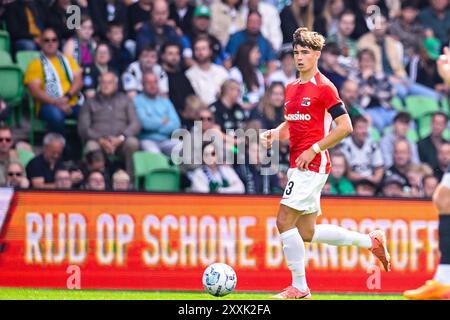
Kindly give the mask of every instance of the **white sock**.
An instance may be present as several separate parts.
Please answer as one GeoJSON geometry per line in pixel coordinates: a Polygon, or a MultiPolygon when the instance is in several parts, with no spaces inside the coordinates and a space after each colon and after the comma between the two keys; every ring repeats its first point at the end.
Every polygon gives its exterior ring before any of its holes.
{"type": "Polygon", "coordinates": [[[287,262],[288,267],[291,271],[293,280],[292,285],[303,292],[307,289],[307,284],[305,274],[305,250],[304,243],[301,237],[297,228],[295,228],[285,232],[280,235],[283,247],[283,251],[287,262]]]}
{"type": "Polygon", "coordinates": [[[450,265],[446,264],[439,264],[436,271],[434,278],[437,282],[442,283],[440,284],[450,285],[450,265]]]}
{"type": "Polygon", "coordinates": [[[372,242],[370,236],[366,234],[362,234],[357,232],[351,231],[341,227],[334,225],[319,224],[315,226],[315,232],[312,241],[314,243],[325,243],[330,245],[339,246],[355,246],[363,248],[372,248],[372,242]]]}

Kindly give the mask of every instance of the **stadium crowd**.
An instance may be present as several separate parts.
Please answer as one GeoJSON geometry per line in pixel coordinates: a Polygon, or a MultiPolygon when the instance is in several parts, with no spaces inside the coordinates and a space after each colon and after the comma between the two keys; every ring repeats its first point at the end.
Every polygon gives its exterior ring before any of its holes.
{"type": "MultiPolygon", "coordinates": [[[[223,151],[239,158],[235,131],[239,129],[272,129],[284,120],[284,87],[297,77],[292,53],[292,35],[298,27],[305,26],[326,36],[327,40],[320,63],[320,71],[335,84],[353,121],[354,133],[331,152],[332,170],[324,190],[324,194],[401,197],[430,197],[450,162],[449,89],[438,76],[435,63],[444,47],[450,43],[450,17],[449,0],[367,0],[357,1],[335,0],[75,0],[3,0],[0,10],[0,21],[9,35],[10,47],[6,50],[17,63],[20,51],[36,52],[36,58],[31,60],[24,71],[23,82],[33,99],[32,116],[45,122],[46,133],[42,140],[42,152],[24,162],[24,155],[40,150],[34,141],[15,141],[15,126],[0,126],[0,185],[27,188],[106,190],[142,190],[146,187],[136,182],[135,153],[142,151],[170,156],[180,142],[171,135],[177,128],[195,132],[194,121],[201,121],[201,131],[212,130],[224,140],[225,150],[218,150],[218,145],[203,143],[203,164],[181,164],[181,190],[206,193],[281,194],[287,182],[289,145],[282,143],[278,175],[261,175],[263,153],[256,143],[246,143],[244,164],[223,165],[216,159],[223,151]],[[73,12],[67,9],[75,4],[81,9],[80,28],[72,28],[73,12]]],[[[0,97],[0,120],[11,123],[13,108],[0,97]]]]}

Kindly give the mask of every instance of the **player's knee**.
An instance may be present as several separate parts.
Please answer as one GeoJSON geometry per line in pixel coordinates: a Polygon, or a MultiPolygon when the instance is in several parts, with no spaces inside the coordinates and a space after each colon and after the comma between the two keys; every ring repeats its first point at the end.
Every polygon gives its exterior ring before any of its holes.
{"type": "Polygon", "coordinates": [[[313,236],[314,236],[315,228],[313,227],[310,227],[306,228],[302,228],[300,231],[301,236],[304,242],[308,242],[308,243],[312,242],[313,236]]]}

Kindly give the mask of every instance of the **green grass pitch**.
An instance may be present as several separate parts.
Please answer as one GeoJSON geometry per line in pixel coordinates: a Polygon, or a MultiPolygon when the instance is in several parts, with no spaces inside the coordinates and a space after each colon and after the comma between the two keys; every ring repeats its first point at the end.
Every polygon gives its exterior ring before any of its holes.
{"type": "MultiPolygon", "coordinates": [[[[202,292],[184,292],[164,291],[160,292],[154,291],[118,291],[96,290],[61,290],[17,288],[0,288],[0,300],[270,300],[272,293],[250,293],[237,291],[223,298],[217,298],[202,292]]],[[[402,295],[381,295],[375,294],[371,295],[349,294],[313,294],[313,300],[403,300],[402,295]]]]}

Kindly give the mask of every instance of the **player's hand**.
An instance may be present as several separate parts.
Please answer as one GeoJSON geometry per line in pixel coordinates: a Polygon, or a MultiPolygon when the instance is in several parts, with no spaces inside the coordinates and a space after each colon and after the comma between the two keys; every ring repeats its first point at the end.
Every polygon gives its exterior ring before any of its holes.
{"type": "Polygon", "coordinates": [[[262,146],[268,149],[271,149],[272,147],[274,137],[273,130],[268,130],[260,135],[260,142],[262,146]]]}
{"type": "Polygon", "coordinates": [[[313,148],[309,148],[309,149],[305,151],[297,158],[295,162],[298,169],[302,171],[308,170],[309,165],[316,156],[316,154],[314,150],[311,149],[313,148]]]}
{"type": "Polygon", "coordinates": [[[444,53],[440,56],[437,62],[437,66],[438,72],[442,79],[444,79],[445,83],[450,86],[450,49],[447,47],[444,48],[444,53]]]}

